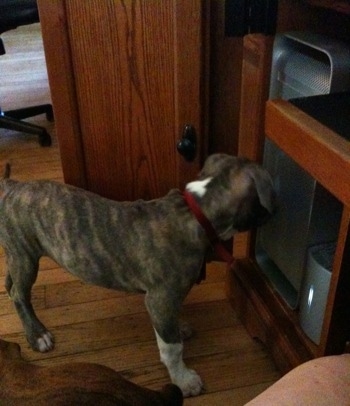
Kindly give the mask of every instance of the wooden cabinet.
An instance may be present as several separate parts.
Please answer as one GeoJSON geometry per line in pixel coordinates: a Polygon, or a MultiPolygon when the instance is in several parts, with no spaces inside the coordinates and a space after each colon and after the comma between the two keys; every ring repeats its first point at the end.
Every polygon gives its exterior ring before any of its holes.
{"type": "Polygon", "coordinates": [[[348,292],[350,285],[350,235],[349,231],[350,219],[350,197],[348,185],[350,184],[350,143],[331,130],[286,101],[277,100],[267,102],[265,126],[265,135],[299,164],[343,204],[343,213],[332,271],[331,281],[319,345],[314,344],[303,332],[299,324],[298,312],[290,308],[279,295],[270,282],[262,273],[255,261],[254,248],[254,237],[250,241],[247,258],[238,260],[229,277],[230,296],[243,321],[252,335],[260,338],[270,349],[277,363],[284,372],[311,358],[329,354],[338,354],[349,350],[350,330],[349,324],[350,316],[350,296],[348,292]]]}
{"type": "Polygon", "coordinates": [[[207,29],[206,2],[199,0],[103,0],[50,0],[38,0],[48,72],[65,181],[115,199],[122,200],[159,197],[174,187],[183,187],[185,183],[196,176],[206,151],[206,86],[207,52],[206,47],[207,29]],[[197,135],[196,156],[193,162],[188,162],[177,152],[176,145],[186,124],[193,125],[197,135]]]}
{"type": "MultiPolygon", "coordinates": [[[[255,232],[250,232],[240,239],[240,249],[241,257],[237,259],[232,270],[227,275],[228,295],[241,319],[251,335],[258,338],[266,344],[280,369],[285,372],[309,359],[329,354],[337,354],[350,351],[350,261],[350,196],[349,192],[350,176],[350,142],[288,102],[281,100],[267,101],[273,38],[258,34],[252,34],[244,37],[243,52],[241,111],[239,143],[239,153],[256,160],[261,160],[265,137],[270,139],[343,204],[343,210],[325,313],[322,327],[320,343],[317,345],[309,339],[300,326],[298,311],[290,308],[258,266],[255,257],[255,232]]],[[[332,25],[320,26],[328,17],[325,10],[316,16],[313,8],[306,11],[310,12],[310,25],[318,31],[329,35],[332,25]]],[[[342,17],[331,10],[329,16],[329,21],[342,21],[342,17]]],[[[334,31],[343,36],[347,24],[338,24],[334,31]]],[[[287,22],[288,14],[279,17],[279,21],[287,22]]],[[[282,1],[285,11],[292,2],[282,1]]],[[[305,24],[305,14],[299,18],[305,24]]],[[[301,29],[289,25],[287,29],[301,29]]],[[[346,15],[343,21],[348,22],[346,15]]]]}

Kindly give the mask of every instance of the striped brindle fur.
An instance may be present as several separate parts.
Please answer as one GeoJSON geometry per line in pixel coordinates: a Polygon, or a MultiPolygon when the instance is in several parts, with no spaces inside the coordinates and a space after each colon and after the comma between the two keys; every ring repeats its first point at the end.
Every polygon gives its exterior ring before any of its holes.
{"type": "MultiPolygon", "coordinates": [[[[24,328],[27,339],[33,349],[43,352],[50,350],[55,346],[53,336],[37,317],[30,301],[31,290],[37,276],[39,259],[43,256],[51,257],[61,266],[85,282],[113,289],[142,293],[155,331],[161,359],[168,369],[172,382],[178,385],[186,396],[199,394],[202,389],[202,381],[196,372],[187,368],[182,359],[183,347],[178,319],[182,302],[199,276],[201,268],[210,244],[204,231],[185,203],[180,190],[172,190],[164,197],[148,201],[122,202],[113,201],[84,190],[71,186],[44,180],[21,182],[9,179],[9,167],[0,185],[0,242],[7,256],[7,268],[6,288],[13,301],[24,328]]],[[[259,165],[246,159],[222,154],[213,154],[207,159],[198,179],[188,184],[186,188],[195,197],[203,212],[211,222],[220,238],[226,241],[237,232],[258,226],[268,219],[275,209],[275,200],[272,182],[268,173],[259,165]]]]}

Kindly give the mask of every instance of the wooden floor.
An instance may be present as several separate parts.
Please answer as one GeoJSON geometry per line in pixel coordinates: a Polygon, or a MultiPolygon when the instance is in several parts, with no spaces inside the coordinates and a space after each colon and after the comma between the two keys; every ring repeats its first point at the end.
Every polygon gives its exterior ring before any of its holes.
{"type": "MultiPolygon", "coordinates": [[[[168,382],[167,372],[160,362],[154,334],[144,307],[142,296],[115,292],[83,284],[60,268],[50,259],[43,257],[38,279],[33,290],[33,303],[41,320],[49,327],[56,337],[56,348],[50,353],[42,354],[31,351],[26,343],[19,320],[4,290],[5,259],[1,251],[0,258],[0,337],[20,343],[25,358],[39,365],[60,364],[69,361],[89,361],[104,364],[122,372],[125,377],[141,385],[156,389],[168,382]]],[[[225,296],[224,276],[225,266],[218,264],[210,264],[206,281],[192,290],[184,306],[183,317],[191,323],[197,333],[185,345],[185,359],[188,365],[198,371],[205,382],[207,392],[199,397],[185,400],[185,405],[243,405],[274,382],[280,376],[272,361],[260,343],[251,339],[237,319],[225,296]]],[[[4,33],[3,37],[8,54],[0,57],[1,73],[0,103],[3,110],[50,101],[39,24],[4,33]]],[[[47,126],[54,139],[53,147],[47,148],[40,147],[35,136],[27,136],[0,129],[0,169],[6,161],[12,163],[12,177],[23,180],[45,178],[63,181],[58,148],[53,124],[47,123],[44,116],[30,121],[47,126]]]]}

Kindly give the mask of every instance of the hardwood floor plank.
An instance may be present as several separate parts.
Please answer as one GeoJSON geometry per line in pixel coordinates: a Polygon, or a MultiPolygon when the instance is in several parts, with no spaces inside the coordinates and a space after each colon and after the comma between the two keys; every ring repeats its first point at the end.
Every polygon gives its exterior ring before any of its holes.
{"type": "MultiPolygon", "coordinates": [[[[101,300],[97,302],[93,302],[93,307],[89,304],[83,303],[76,304],[52,308],[38,309],[37,314],[40,319],[48,328],[87,321],[109,318],[110,317],[124,315],[131,315],[144,310],[143,296],[139,295],[129,295],[125,297],[101,300]]],[[[17,314],[10,314],[1,316],[0,321],[0,336],[3,335],[22,331],[22,327],[18,320],[17,314]]]]}
{"type": "Polygon", "coordinates": [[[126,293],[113,290],[101,288],[95,286],[84,284],[86,283],[76,280],[75,281],[62,284],[50,285],[46,286],[46,304],[47,308],[50,308],[62,306],[70,304],[84,303],[117,297],[124,297],[126,293]]]}
{"type": "MultiPolygon", "coordinates": [[[[0,293],[0,316],[6,315],[14,313],[14,305],[8,296],[7,292],[5,291],[4,284],[2,278],[0,278],[0,286],[4,289],[0,293]]],[[[32,302],[33,306],[37,309],[45,309],[45,286],[39,286],[33,289],[32,298],[32,302]]]]}
{"type": "Polygon", "coordinates": [[[254,385],[245,386],[224,391],[214,392],[210,393],[206,393],[199,397],[195,397],[189,398],[184,400],[184,406],[220,405],[226,405],[243,406],[250,400],[272,385],[273,381],[254,385]]]}
{"type": "MultiPolygon", "coordinates": [[[[8,335],[5,338],[16,341],[23,346],[23,353],[27,359],[34,360],[41,360],[47,358],[52,358],[61,357],[70,354],[74,354],[100,350],[111,347],[144,341],[150,341],[154,340],[154,332],[148,315],[145,311],[129,315],[117,316],[108,318],[57,326],[50,329],[56,338],[56,347],[54,351],[42,354],[33,351],[28,347],[22,332],[8,335]]],[[[203,331],[227,328],[235,328],[235,326],[241,326],[237,319],[232,314],[228,301],[218,301],[210,304],[202,303],[185,306],[182,315],[182,319],[188,321],[194,330],[194,336],[201,335],[203,331]],[[219,313],[223,317],[216,317],[219,313]]]]}

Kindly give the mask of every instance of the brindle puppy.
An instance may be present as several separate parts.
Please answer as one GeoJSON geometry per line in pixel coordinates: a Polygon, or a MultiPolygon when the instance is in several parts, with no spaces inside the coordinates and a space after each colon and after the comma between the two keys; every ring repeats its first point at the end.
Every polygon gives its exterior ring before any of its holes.
{"type": "MultiPolygon", "coordinates": [[[[183,348],[178,320],[182,302],[199,276],[200,270],[210,245],[207,235],[190,210],[179,190],[172,190],[165,197],[149,201],[116,202],[77,188],[49,181],[18,182],[5,178],[0,184],[0,241],[6,253],[8,270],[6,288],[15,305],[31,347],[42,352],[52,349],[54,344],[52,335],[36,316],[30,301],[31,289],[37,277],[40,256],[49,256],[68,271],[86,282],[113,289],[144,293],[146,305],[155,331],[161,359],[168,369],[172,382],[178,385],[186,396],[200,394],[202,387],[201,379],[194,371],[187,369],[182,358],[183,348]]],[[[207,159],[197,181],[187,184],[186,189],[193,195],[221,239],[226,240],[239,231],[243,231],[262,224],[273,212],[275,207],[273,186],[270,176],[262,167],[248,160],[223,154],[214,154],[207,159]]]]}

